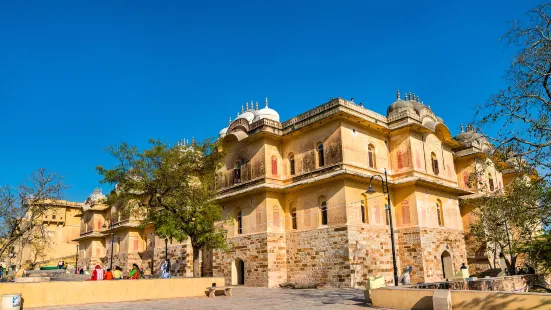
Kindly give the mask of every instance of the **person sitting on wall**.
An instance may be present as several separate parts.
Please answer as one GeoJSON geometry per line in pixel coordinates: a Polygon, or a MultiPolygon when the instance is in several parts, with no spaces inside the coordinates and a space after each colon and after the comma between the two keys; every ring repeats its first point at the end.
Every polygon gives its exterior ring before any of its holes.
{"type": "Polygon", "coordinates": [[[106,273],[105,274],[105,280],[113,280],[114,278],[113,273],[111,269],[107,269],[106,273]]]}
{"type": "Polygon", "coordinates": [[[141,271],[137,264],[134,263],[132,266],[133,267],[129,274],[128,278],[131,279],[137,279],[141,278],[141,271]]]}
{"type": "Polygon", "coordinates": [[[92,277],[89,279],[93,281],[100,280],[104,280],[105,276],[105,272],[100,265],[96,265],[95,269],[92,273],[92,277]]]}
{"type": "Polygon", "coordinates": [[[459,268],[463,270],[464,268],[464,270],[468,269],[465,264],[466,263],[462,263],[462,266],[459,268]]]}
{"type": "Polygon", "coordinates": [[[169,261],[167,260],[165,260],[161,266],[161,278],[170,278],[169,261]]]}
{"type": "Polygon", "coordinates": [[[113,274],[114,280],[121,280],[123,277],[122,271],[121,267],[117,266],[116,265],[114,272],[113,270],[113,274]]]}

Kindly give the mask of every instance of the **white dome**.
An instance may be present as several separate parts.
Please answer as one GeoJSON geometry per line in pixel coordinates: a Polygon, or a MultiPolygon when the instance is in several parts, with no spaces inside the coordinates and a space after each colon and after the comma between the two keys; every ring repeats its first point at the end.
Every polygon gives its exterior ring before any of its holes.
{"type": "Polygon", "coordinates": [[[95,189],[91,195],[87,198],[94,202],[96,202],[105,199],[105,196],[100,189],[96,188],[95,189]]]}
{"type": "Polygon", "coordinates": [[[256,116],[253,121],[257,121],[264,118],[279,122],[280,120],[279,114],[274,110],[270,108],[266,107],[259,110],[255,111],[256,116]]]}
{"type": "Polygon", "coordinates": [[[245,119],[250,123],[252,122],[255,117],[255,114],[251,111],[247,111],[239,115],[236,119],[241,119],[239,118],[245,119]]]}
{"type": "Polygon", "coordinates": [[[223,128],[221,131],[220,129],[219,136],[220,138],[224,137],[226,135],[228,128],[229,127],[227,127],[223,128]]]}

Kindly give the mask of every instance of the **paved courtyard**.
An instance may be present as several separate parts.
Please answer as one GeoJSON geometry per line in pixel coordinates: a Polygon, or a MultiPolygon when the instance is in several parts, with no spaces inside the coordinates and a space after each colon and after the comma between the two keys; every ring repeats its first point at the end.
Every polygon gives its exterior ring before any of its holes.
{"type": "Polygon", "coordinates": [[[213,299],[205,297],[197,297],[173,299],[139,301],[133,302],[104,303],[73,306],[34,308],[44,310],[93,310],[97,309],[110,310],[130,309],[134,310],[197,309],[292,309],[296,310],[309,309],[382,309],[368,307],[364,302],[363,291],[352,289],[316,289],[300,290],[273,288],[253,288],[239,287],[233,290],[233,297],[217,296],[213,299]]]}

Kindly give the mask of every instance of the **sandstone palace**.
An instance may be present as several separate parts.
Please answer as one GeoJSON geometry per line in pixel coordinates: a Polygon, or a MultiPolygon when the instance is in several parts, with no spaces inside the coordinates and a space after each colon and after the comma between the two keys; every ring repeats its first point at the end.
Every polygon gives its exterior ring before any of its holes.
{"type": "MultiPolygon", "coordinates": [[[[278,112],[268,107],[267,99],[264,108],[247,104],[232,122],[218,134],[226,155],[217,174],[217,200],[228,220],[224,222],[229,249],[201,252],[203,275],[223,276],[228,284],[273,287],[285,282],[345,287],[358,287],[364,285],[368,277],[383,275],[389,284],[393,279],[392,256],[389,228],[391,221],[395,231],[396,256],[399,273],[407,266],[412,266],[411,282],[430,282],[451,278],[464,262],[473,274],[488,268],[488,256],[483,249],[471,249],[466,237],[473,218],[470,200],[490,191],[499,191],[508,183],[512,172],[496,170],[488,155],[493,148],[471,125],[454,137],[442,119],[411,93],[402,98],[398,92],[395,102],[388,107],[386,116],[374,112],[355,102],[337,98],[281,123],[278,112]],[[373,180],[374,193],[366,193],[372,176],[384,174],[388,173],[392,215],[390,219],[379,177],[373,180]]],[[[124,207],[105,205],[103,194],[96,190],[84,204],[79,204],[80,214],[70,216],[80,219],[80,234],[57,238],[78,246],[78,265],[89,269],[98,264],[114,264],[128,270],[136,262],[148,272],[158,273],[161,260],[167,257],[171,260],[172,274],[192,277],[192,250],[189,242],[177,243],[156,237],[153,225],[142,227],[140,215],[124,212],[124,207]]],[[[50,254],[47,258],[55,260],[56,255],[50,254]]]]}
{"type": "MultiPolygon", "coordinates": [[[[388,213],[385,208],[386,198],[376,178],[373,183],[376,193],[366,194],[371,176],[388,172],[398,265],[399,271],[408,265],[413,267],[412,282],[429,282],[451,278],[463,263],[472,263],[471,270],[476,273],[480,253],[467,257],[465,233],[473,216],[467,202],[479,192],[499,190],[503,187],[503,177],[485,155],[492,147],[470,126],[454,138],[442,119],[412,93],[401,99],[399,92],[396,101],[388,107],[385,117],[351,101],[337,98],[281,123],[278,113],[267,106],[262,109],[248,107],[219,135],[227,155],[218,176],[219,203],[233,223],[227,227],[230,252],[215,251],[213,261],[214,276],[225,276],[227,283],[274,287],[284,282],[325,284],[335,286],[362,286],[368,276],[384,275],[388,282],[392,282],[392,260],[388,213]]],[[[481,268],[488,268],[483,259],[481,268]]]]}

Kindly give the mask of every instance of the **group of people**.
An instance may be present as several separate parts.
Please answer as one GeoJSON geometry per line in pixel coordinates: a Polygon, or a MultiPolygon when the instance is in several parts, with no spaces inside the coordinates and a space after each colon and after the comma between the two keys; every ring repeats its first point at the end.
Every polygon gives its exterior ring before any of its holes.
{"type": "Polygon", "coordinates": [[[100,265],[96,265],[95,269],[92,273],[92,277],[88,280],[94,281],[103,280],[110,280],[133,279],[138,279],[143,278],[143,271],[139,268],[137,264],[133,264],[131,270],[126,277],[123,275],[122,268],[117,265],[114,270],[110,269],[104,270],[100,265]]]}
{"type": "Polygon", "coordinates": [[[66,269],[65,262],[63,261],[58,261],[57,268],[60,269],[66,269]]]}

